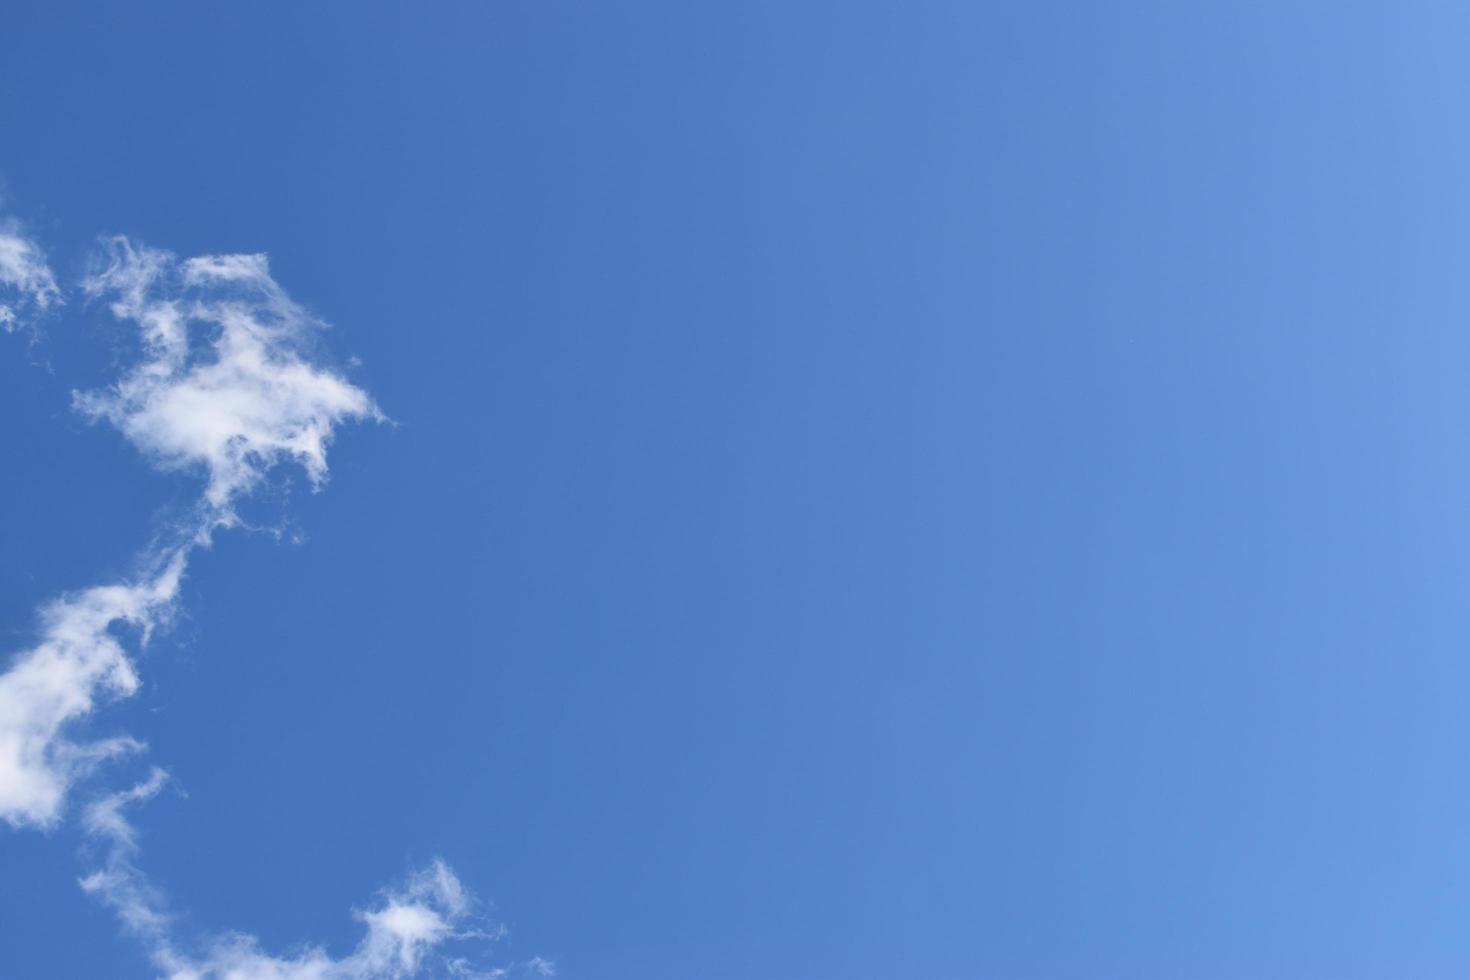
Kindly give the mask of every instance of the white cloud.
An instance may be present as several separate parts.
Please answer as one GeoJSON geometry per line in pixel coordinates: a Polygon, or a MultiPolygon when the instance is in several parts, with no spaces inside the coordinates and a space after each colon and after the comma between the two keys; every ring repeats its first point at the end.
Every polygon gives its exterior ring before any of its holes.
{"type": "Polygon", "coordinates": [[[405,980],[437,967],[452,973],[463,959],[444,957],[443,951],[449,943],[484,938],[488,935],[468,926],[473,916],[473,899],[447,865],[437,860],[396,888],[384,891],[375,907],[355,912],[364,934],[350,953],[336,958],[320,947],[310,947],[293,955],[278,956],[265,952],[255,937],[234,932],[188,947],[175,936],[174,919],[165,909],[163,899],[137,866],[137,834],[123,812],[126,807],[156,795],[168,778],[156,769],[148,780],[132,789],[104,797],[87,808],[84,824],[89,833],[106,845],[108,851],[103,868],[81,880],[82,887],[111,908],[127,930],[142,942],[152,962],[168,980],[405,980]]]}
{"type": "Polygon", "coordinates": [[[232,505],[278,463],[297,462],[317,486],[327,477],[326,449],[336,426],[346,420],[382,417],[367,394],[337,375],[306,360],[302,353],[318,323],[296,305],[270,276],[264,255],[210,256],[180,262],[167,252],[138,247],[119,237],[109,242],[107,266],[84,283],[89,294],[111,297],[114,316],[138,325],[143,356],[113,387],[75,396],[76,408],[89,417],[111,423],[160,468],[198,469],[207,481],[191,523],[178,529],[177,543],[147,551],[140,562],[148,571],[132,582],[99,586],[57,600],[42,610],[40,643],[17,656],[0,679],[0,817],[13,825],[51,825],[59,818],[71,783],[100,760],[138,747],[127,738],[78,743],[67,738],[66,727],[87,715],[103,700],[134,694],[139,681],[117,630],[130,626],[145,637],[166,620],[176,600],[190,551],[208,543],[213,529],[233,522],[232,505]]]}
{"type": "Polygon", "coordinates": [[[65,736],[66,725],[90,713],[103,698],[129,696],[138,688],[138,677],[114,629],[130,625],[144,637],[166,619],[179,590],[186,555],[182,549],[156,556],[154,573],[136,582],[95,587],[54,601],[41,611],[41,642],[17,657],[0,679],[0,817],[13,825],[51,826],[60,814],[70,783],[103,759],[140,748],[133,740],[121,737],[79,744],[65,736]]]}
{"type": "MultiPolygon", "coordinates": [[[[86,418],[111,424],[159,469],[197,472],[204,480],[198,505],[164,540],[143,552],[136,577],[61,597],[42,609],[38,642],[0,673],[0,818],[15,826],[53,826],[63,815],[75,783],[107,759],[144,749],[127,736],[88,740],[77,736],[78,724],[107,701],[133,695],[140,682],[127,648],[167,625],[179,599],[183,577],[193,550],[210,545],[215,530],[237,523],[233,507],[279,465],[295,463],[318,488],[327,477],[326,450],[338,424],[383,417],[367,393],[307,356],[320,323],[290,299],[272,277],[264,255],[205,256],[186,260],[118,238],[108,241],[100,270],[82,283],[90,297],[105,298],[114,317],[137,328],[142,356],[114,385],[74,395],[74,405],[86,418]]],[[[496,937],[473,927],[473,900],[447,865],[438,860],[355,915],[364,930],[355,949],[339,958],[316,946],[288,956],[269,955],[253,937],[236,932],[201,943],[181,940],[162,896],[139,867],[139,836],[125,811],[155,796],[168,782],[167,774],[156,768],[144,783],[94,799],[82,809],[81,828],[103,851],[98,868],[81,880],[82,887],[112,909],[168,980],[401,980],[431,971],[469,979],[507,976],[505,968],[478,972],[467,959],[444,953],[453,942],[496,937]]],[[[0,226],[0,285],[19,295],[18,306],[0,306],[0,325],[12,330],[20,307],[41,312],[61,299],[41,252],[6,226],[0,226]]],[[[552,976],[551,963],[538,958],[521,966],[527,973],[552,976]]]]}
{"type": "Polygon", "coordinates": [[[168,777],[162,769],[154,768],[147,780],[130,789],[101,797],[86,808],[83,819],[83,827],[89,835],[103,842],[108,849],[104,867],[81,880],[83,890],[101,897],[113,910],[128,931],[140,938],[151,948],[168,946],[171,926],[170,918],[164,910],[162,898],[137,869],[135,858],[139,851],[136,831],[123,812],[126,807],[152,798],[164,787],[168,777]]]}
{"type": "Polygon", "coordinates": [[[24,317],[43,312],[60,302],[60,292],[42,250],[33,242],[24,236],[13,222],[0,221],[0,329],[10,332],[21,326],[24,317]]]}
{"type": "Polygon", "coordinates": [[[383,417],[367,394],[337,374],[305,361],[302,350],[320,324],[286,295],[270,275],[264,255],[207,256],[179,262],[169,253],[136,247],[121,237],[110,242],[110,264],[83,284],[90,295],[111,296],[114,315],[138,324],[146,358],[109,389],[75,395],[75,405],[86,416],[111,422],[143,453],[165,469],[198,468],[208,475],[203,501],[227,520],[232,499],[247,491],[276,463],[291,460],[302,466],[315,487],[327,478],[326,449],[336,426],[344,421],[383,417]]]}

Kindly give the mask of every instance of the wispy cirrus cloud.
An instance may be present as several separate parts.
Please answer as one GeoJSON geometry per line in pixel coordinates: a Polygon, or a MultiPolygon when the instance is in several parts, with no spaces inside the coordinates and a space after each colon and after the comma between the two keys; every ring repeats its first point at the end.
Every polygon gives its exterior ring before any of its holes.
{"type": "Polygon", "coordinates": [[[11,333],[18,328],[31,316],[41,313],[60,303],[60,292],[55,278],[40,247],[22,233],[18,225],[11,220],[0,220],[0,329],[11,333]]]}
{"type": "Polygon", "coordinates": [[[337,426],[346,421],[382,417],[367,394],[341,376],[306,360],[302,353],[317,325],[270,277],[264,255],[212,256],[186,260],[118,238],[108,242],[106,266],[83,283],[89,295],[110,299],[113,316],[137,328],[142,358],[111,387],[73,395],[76,408],[86,417],[111,424],[160,468],[198,471],[207,483],[190,517],[139,557],[140,574],[132,581],[94,587],[58,600],[43,608],[40,643],[20,655],[0,678],[0,817],[13,824],[51,825],[60,814],[69,784],[98,760],[134,747],[128,738],[80,744],[67,739],[65,729],[108,698],[127,697],[138,688],[137,672],[116,631],[131,626],[143,641],[172,614],[191,552],[209,544],[215,529],[235,523],[233,505],[280,464],[299,463],[315,486],[327,478],[326,449],[337,426]]]}
{"type": "Polygon", "coordinates": [[[217,519],[227,518],[230,505],[279,463],[296,462],[318,487],[327,476],[326,449],[336,427],[346,421],[383,418],[368,395],[345,379],[304,359],[304,348],[320,324],[287,296],[270,275],[265,255],[207,256],[180,261],[167,252],[137,247],[122,237],[108,242],[109,264],[83,283],[88,294],[110,298],[113,315],[138,325],[145,358],[107,390],[76,394],[76,407],[86,416],[112,423],[146,456],[166,469],[198,469],[208,476],[203,501],[217,519]],[[211,339],[201,341],[206,326],[213,329],[211,339]]]}
{"type": "Polygon", "coordinates": [[[176,549],[149,557],[160,566],[137,582],[98,586],[53,601],[41,610],[41,642],[17,656],[0,679],[0,816],[13,826],[53,826],[60,816],[72,783],[102,760],[139,749],[139,743],[125,736],[87,742],[72,741],[65,730],[69,724],[91,713],[102,700],[132,695],[140,685],[136,671],[115,629],[132,626],[143,640],[166,619],[177,597],[187,552],[176,549]]]}
{"type": "MultiPolygon", "coordinates": [[[[128,735],[82,739],[78,725],[109,702],[135,694],[140,680],[130,648],[142,646],[174,616],[191,556],[211,544],[215,533],[238,523],[235,506],[282,467],[298,466],[316,489],[328,478],[327,449],[340,425],[384,418],[369,394],[312,357],[320,324],[275,282],[264,255],[215,255],[186,259],[118,237],[105,241],[96,270],[82,282],[82,291],[136,331],[139,357],[112,385],[73,394],[73,406],[84,418],[114,427],[158,469],[198,474],[203,486],[188,515],[141,552],[132,577],[63,596],[41,608],[37,642],[0,673],[0,818],[16,827],[52,827],[64,818],[77,785],[107,761],[146,748],[128,735]]],[[[170,777],[157,767],[145,781],[129,789],[96,796],[81,809],[81,828],[102,850],[101,864],[82,879],[83,888],[111,908],[169,980],[399,980],[432,970],[466,979],[504,976],[506,969],[483,970],[443,952],[455,940],[494,938],[474,926],[474,902],[447,865],[437,861],[356,914],[364,929],[359,945],[342,957],[315,947],[284,957],[267,954],[255,939],[240,933],[192,941],[180,938],[164,898],[141,870],[139,836],[126,812],[159,793],[170,777]]],[[[60,303],[61,295],[40,250],[7,226],[0,226],[0,297],[12,297],[0,310],[0,325],[13,330],[21,311],[40,312],[60,303]]],[[[552,965],[539,957],[520,966],[526,972],[551,976],[552,965]]]]}
{"type": "Polygon", "coordinates": [[[402,980],[420,975],[432,963],[442,973],[485,978],[505,976],[506,970],[473,973],[462,958],[435,957],[448,941],[494,937],[472,926],[475,900],[445,863],[437,860],[381,894],[374,906],[354,912],[364,931],[353,951],[336,958],[320,947],[310,947],[291,955],[277,956],[264,951],[256,937],[233,932],[189,944],[177,938],[174,921],[162,896],[138,867],[138,836],[124,810],[154,796],[167,783],[166,773],[156,768],[147,779],[133,788],[100,798],[85,809],[84,824],[89,833],[108,847],[103,866],[80,881],[83,889],[113,909],[126,929],[141,941],[151,961],[168,980],[402,980]]]}

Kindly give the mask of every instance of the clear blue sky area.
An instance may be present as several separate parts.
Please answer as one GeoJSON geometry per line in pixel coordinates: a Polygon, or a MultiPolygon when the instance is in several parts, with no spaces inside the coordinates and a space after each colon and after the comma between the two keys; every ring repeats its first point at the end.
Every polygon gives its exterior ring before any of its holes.
{"type": "MultiPolygon", "coordinates": [[[[13,0],[0,9],[0,167],[5,204],[73,281],[98,234],[121,232],[182,254],[267,251],[279,282],[334,325],[324,341],[397,424],[343,429],[322,494],[294,485],[251,502],[256,519],[291,533],[226,533],[190,570],[177,627],[142,655],[143,690],[97,717],[98,730],[135,732],[176,781],[138,817],[149,871],[195,930],[247,929],[275,950],[312,940],[344,952],[360,932],[350,913],[407,870],[442,855],[510,928],[498,956],[552,958],[568,980],[938,980],[1467,977],[1470,957],[1470,8],[1452,3],[447,3],[66,4],[13,0]]],[[[28,339],[0,335],[0,639],[23,648],[44,599],[118,574],[198,479],[157,473],[111,430],[78,419],[69,393],[114,377],[123,342],[103,312],[74,301],[28,339]]],[[[141,980],[154,974],[105,909],[76,887],[87,842],[66,825],[50,833],[0,828],[0,975],[17,980],[141,980]]]]}

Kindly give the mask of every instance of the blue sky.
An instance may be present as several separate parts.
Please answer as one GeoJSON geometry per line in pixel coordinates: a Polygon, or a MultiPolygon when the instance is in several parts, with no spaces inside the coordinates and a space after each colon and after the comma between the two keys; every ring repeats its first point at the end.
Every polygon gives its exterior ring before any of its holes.
{"type": "Polygon", "coordinates": [[[453,929],[507,928],[505,937],[434,944],[418,973],[449,976],[446,961],[587,980],[1456,977],[1470,972],[1470,721],[1470,463],[1470,131],[1465,126],[1469,13],[1455,5],[822,3],[68,5],[18,2],[0,12],[0,220],[43,253],[64,303],[19,304],[19,328],[0,337],[0,636],[13,657],[46,640],[37,610],[77,589],[150,579],[139,563],[206,519],[207,456],[168,461],[131,401],[89,420],[72,392],[108,392],[142,360],[136,326],[81,285],[108,265],[106,235],[177,255],[149,302],[228,303],[277,283],[301,306],[288,357],[371,398],[392,424],[319,408],[334,425],[321,492],[289,451],[228,498],[241,523],[196,550],[148,645],[119,630],[140,686],[66,723],[75,744],[128,735],[149,745],[75,777],[51,821],[0,827],[0,975],[37,980],[159,976],[149,946],[78,880],[118,857],[171,913],[170,942],[205,964],[212,936],[247,932],[279,964],[317,945],[346,972],[371,914],[395,903],[454,917],[444,892],[416,875],[440,858],[480,900],[453,929]],[[169,779],[124,812],[138,850],[86,820],[92,805],[145,780],[157,765],[169,779]],[[187,257],[260,254],[273,280],[230,278],[187,257]]]}

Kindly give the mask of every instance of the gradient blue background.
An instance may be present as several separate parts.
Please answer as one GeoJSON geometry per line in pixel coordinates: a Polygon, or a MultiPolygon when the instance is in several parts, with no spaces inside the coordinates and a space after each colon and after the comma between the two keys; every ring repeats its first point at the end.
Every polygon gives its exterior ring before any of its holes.
{"type": "MultiPolygon", "coordinates": [[[[344,432],[327,492],[258,504],[307,540],[229,535],[191,573],[180,630],[145,656],[146,691],[99,722],[145,735],[182,786],[142,814],[147,864],[197,929],[249,929],[276,948],[317,939],[340,951],[358,934],[348,910],[418,862],[442,854],[512,929],[501,959],[546,955],[577,980],[1465,977],[1470,966],[1470,13],[1462,4],[786,3],[6,4],[0,16],[0,163],[9,205],[75,276],[96,233],[124,232],[183,253],[267,250],[284,285],[337,325],[328,341],[400,425],[344,432]]],[[[124,345],[102,315],[72,306],[35,346],[0,337],[0,622],[8,649],[24,644],[39,600],[116,573],[194,484],[151,472],[114,434],[71,417],[67,392],[109,378],[124,345]]],[[[31,980],[149,975],[107,914],[78,891],[75,834],[0,833],[0,975],[31,980]]]]}

